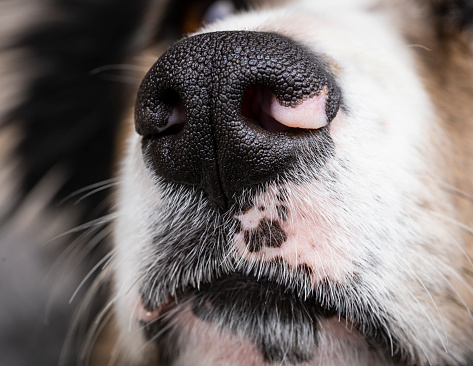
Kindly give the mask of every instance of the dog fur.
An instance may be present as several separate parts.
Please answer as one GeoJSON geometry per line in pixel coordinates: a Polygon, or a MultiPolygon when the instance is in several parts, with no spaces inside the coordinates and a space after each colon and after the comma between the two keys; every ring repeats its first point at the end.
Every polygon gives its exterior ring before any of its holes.
{"type": "MultiPolygon", "coordinates": [[[[6,262],[4,287],[10,289],[7,313],[14,314],[0,321],[4,340],[17,323],[30,324],[44,313],[52,288],[58,288],[51,313],[53,323],[30,353],[41,364],[68,363],[195,365],[469,365],[473,363],[473,290],[472,127],[473,92],[472,3],[459,0],[366,0],[249,2],[246,9],[197,29],[187,29],[181,19],[195,16],[195,3],[101,1],[96,3],[80,1],[29,6],[29,2],[3,5],[13,21],[5,25],[2,47],[2,75],[9,76],[1,96],[2,130],[2,245],[6,262]],[[241,190],[227,208],[215,208],[205,188],[166,180],[155,171],[149,151],[133,128],[133,108],[141,79],[166,49],[181,38],[185,31],[184,42],[217,32],[241,31],[280,35],[320,58],[340,89],[341,101],[336,116],[324,126],[333,145],[328,159],[319,165],[313,146],[305,146],[289,170],[271,180],[241,190]],[[61,358],[58,350],[65,337],[63,324],[73,320],[74,307],[66,303],[83,297],[97,317],[92,323],[83,307],[75,312],[90,330],[83,338],[74,323],[61,358]],[[105,325],[112,344],[101,361],[91,347],[105,325]],[[45,277],[63,247],[74,253],[59,272],[69,276],[45,277]],[[107,301],[96,294],[103,283],[111,284],[107,301]],[[45,279],[41,288],[35,280],[20,281],[27,268],[30,278],[45,279]],[[25,287],[26,298],[11,290],[25,287]],[[54,247],[40,245],[55,236],[54,247]],[[74,191],[86,196],[71,202],[74,191]],[[105,195],[105,187],[114,187],[113,194],[105,195]],[[29,301],[36,306],[21,310],[29,301]],[[55,351],[43,352],[48,343],[55,351]]],[[[18,344],[3,353],[7,364],[28,364],[18,344]]]]}

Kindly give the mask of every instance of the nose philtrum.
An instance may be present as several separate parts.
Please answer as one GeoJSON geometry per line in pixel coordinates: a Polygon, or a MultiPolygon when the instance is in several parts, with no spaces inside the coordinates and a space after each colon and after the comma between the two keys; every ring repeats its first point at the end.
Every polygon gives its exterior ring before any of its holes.
{"type": "Polygon", "coordinates": [[[332,145],[327,126],[339,110],[340,92],[333,78],[320,58],[288,38],[272,33],[238,31],[208,33],[190,37],[176,44],[161,56],[145,77],[140,87],[135,109],[136,130],[142,137],[143,154],[151,169],[168,181],[201,187],[207,192],[212,201],[222,208],[228,207],[243,189],[273,180],[286,171],[293,168],[301,154],[307,154],[307,146],[313,152],[311,158],[321,164],[331,155],[332,145]]]}

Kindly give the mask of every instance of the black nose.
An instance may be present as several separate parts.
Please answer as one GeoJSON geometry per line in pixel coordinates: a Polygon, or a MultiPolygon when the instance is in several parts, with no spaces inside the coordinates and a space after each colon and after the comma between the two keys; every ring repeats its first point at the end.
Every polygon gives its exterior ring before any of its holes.
{"type": "Polygon", "coordinates": [[[303,154],[322,165],[332,151],[330,138],[328,134],[328,124],[335,116],[339,108],[340,92],[333,78],[320,58],[288,38],[272,33],[238,31],[207,33],[188,38],[174,45],[152,67],[141,84],[135,109],[136,129],[143,138],[143,151],[145,159],[156,173],[168,181],[202,187],[219,207],[227,208],[244,189],[273,180],[292,169],[297,169],[297,162],[303,154]],[[281,106],[296,108],[300,103],[323,93],[325,97],[323,115],[328,123],[313,129],[295,128],[287,123],[281,123],[268,110],[272,94],[281,106]]]}

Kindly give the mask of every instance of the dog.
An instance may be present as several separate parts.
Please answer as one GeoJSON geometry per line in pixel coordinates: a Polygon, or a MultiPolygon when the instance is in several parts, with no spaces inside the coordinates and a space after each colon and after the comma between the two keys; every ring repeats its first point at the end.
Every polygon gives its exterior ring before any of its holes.
{"type": "MultiPolygon", "coordinates": [[[[5,47],[16,90],[9,90],[4,129],[13,142],[2,156],[16,156],[3,180],[23,183],[5,190],[3,201],[12,203],[1,231],[11,233],[13,218],[19,223],[39,200],[42,214],[9,238],[25,231],[34,234],[29,246],[41,241],[51,216],[65,220],[54,231],[60,246],[75,248],[85,238],[85,264],[67,271],[71,278],[47,281],[47,287],[60,282],[62,298],[93,300],[94,322],[81,306],[73,318],[71,307],[55,302],[72,319],[84,319],[90,331],[80,340],[77,324],[70,333],[61,363],[149,365],[472,365],[473,357],[472,173],[473,4],[463,0],[209,1],[101,1],[97,3],[78,1],[38,5],[27,11],[22,7],[14,19],[36,19],[28,27],[12,24],[16,37],[5,47]],[[108,300],[99,297],[102,284],[109,284],[108,300]],[[96,358],[102,345],[106,361],[96,358]],[[70,202],[73,195],[84,195],[74,205],[70,202]]],[[[10,272],[9,278],[16,278],[20,272],[10,272]]]]}

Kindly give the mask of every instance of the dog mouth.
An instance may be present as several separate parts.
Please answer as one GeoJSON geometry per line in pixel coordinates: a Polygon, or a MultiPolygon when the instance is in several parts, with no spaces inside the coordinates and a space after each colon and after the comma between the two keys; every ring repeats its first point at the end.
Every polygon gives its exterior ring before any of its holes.
{"type": "MultiPolygon", "coordinates": [[[[191,310],[192,317],[211,326],[226,330],[233,334],[245,336],[259,351],[265,360],[271,363],[284,361],[294,364],[309,361],[317,343],[317,318],[337,315],[336,309],[329,306],[322,306],[318,303],[314,303],[313,298],[303,298],[293,290],[284,287],[271,280],[235,272],[218,279],[210,283],[202,284],[199,288],[189,287],[177,293],[158,306],[152,306],[149,314],[153,314],[157,318],[147,322],[143,321],[147,337],[154,340],[159,344],[166,340],[170,333],[169,329],[173,327],[173,317],[186,308],[191,310]]],[[[173,332],[179,332],[179,326],[175,322],[173,332]]]]}
{"type": "MultiPolygon", "coordinates": [[[[327,353],[327,344],[340,345],[351,343],[354,338],[370,351],[404,361],[412,358],[412,348],[403,341],[393,314],[379,298],[385,294],[367,290],[371,280],[369,268],[360,264],[355,256],[321,256],[320,246],[315,248],[320,261],[304,260],[313,256],[302,251],[301,238],[292,236],[295,231],[287,230],[287,239],[281,248],[267,248],[242,256],[234,240],[242,228],[251,229],[249,225],[235,225],[235,212],[244,212],[260,219],[264,216],[279,221],[282,228],[287,222],[300,229],[296,211],[288,209],[287,216],[278,217],[278,205],[292,206],[297,194],[292,186],[285,187],[287,192],[278,186],[271,186],[252,195],[250,210],[237,209],[224,216],[206,206],[206,196],[194,191],[184,197],[172,185],[161,203],[168,208],[160,210],[156,221],[161,223],[153,233],[152,241],[153,249],[143,265],[139,289],[141,297],[137,319],[150,343],[155,345],[158,357],[163,364],[180,364],[175,360],[190,349],[189,344],[210,330],[208,338],[219,341],[220,333],[233,337],[230,342],[243,339],[265,363],[298,364],[316,360],[319,351],[327,353]],[[292,262],[287,250],[293,239],[300,255],[299,261],[292,262]],[[207,214],[205,220],[193,220],[190,212],[202,212],[204,207],[207,214]],[[346,270],[335,271],[327,265],[333,262],[336,268],[342,267],[345,259],[352,265],[346,270]],[[325,325],[334,324],[342,332],[334,331],[325,325]],[[186,207],[184,211],[175,208],[186,207]]],[[[206,349],[207,343],[200,349],[206,349]]],[[[333,244],[327,240],[326,245],[333,244]]]]}
{"type": "MultiPolygon", "coordinates": [[[[392,356],[406,354],[391,334],[386,317],[375,311],[364,307],[335,294],[340,294],[349,287],[328,280],[322,281],[314,291],[308,295],[266,277],[238,272],[234,272],[197,286],[189,286],[178,291],[159,304],[147,300],[142,303],[148,315],[140,320],[148,339],[156,344],[161,352],[165,349],[170,349],[170,344],[174,344],[172,353],[177,354],[175,344],[187,331],[179,319],[182,314],[186,313],[186,323],[191,318],[195,321],[246,339],[255,347],[266,362],[271,363],[297,364],[310,361],[314,356],[320,341],[319,332],[327,331],[319,324],[332,318],[347,328],[349,335],[353,333],[360,334],[369,346],[375,349],[380,347],[392,356]]],[[[174,356],[168,352],[167,359],[174,356]]]]}

